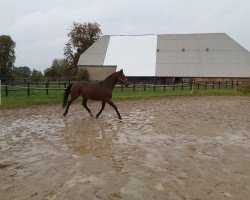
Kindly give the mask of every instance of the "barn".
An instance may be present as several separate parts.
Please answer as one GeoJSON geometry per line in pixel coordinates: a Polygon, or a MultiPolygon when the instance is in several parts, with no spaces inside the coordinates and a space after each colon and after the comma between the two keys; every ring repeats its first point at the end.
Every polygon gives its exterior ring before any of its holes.
{"type": "Polygon", "coordinates": [[[125,76],[128,76],[130,81],[145,81],[160,81],[164,83],[175,81],[188,81],[192,80],[201,81],[240,81],[250,81],[250,52],[226,34],[224,33],[204,33],[202,34],[172,34],[150,35],[104,35],[91,46],[80,56],[78,64],[79,69],[83,68],[87,69],[90,75],[90,80],[102,80],[110,74],[117,70],[124,69],[125,76]]]}

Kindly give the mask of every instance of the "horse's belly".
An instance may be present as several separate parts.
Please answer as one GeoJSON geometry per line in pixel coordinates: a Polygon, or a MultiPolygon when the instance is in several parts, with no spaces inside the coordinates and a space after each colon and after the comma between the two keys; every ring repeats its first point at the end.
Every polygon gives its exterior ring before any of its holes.
{"type": "Polygon", "coordinates": [[[82,96],[88,99],[99,101],[103,101],[111,98],[109,94],[107,92],[100,90],[96,91],[94,90],[88,89],[82,92],[82,96]]]}
{"type": "Polygon", "coordinates": [[[107,89],[102,87],[97,84],[90,83],[86,82],[82,82],[81,95],[82,96],[85,98],[98,101],[105,101],[111,98],[112,94],[112,91],[107,90],[107,89]]]}
{"type": "Polygon", "coordinates": [[[111,97],[112,96],[107,93],[103,92],[99,92],[88,96],[89,99],[99,101],[104,101],[111,98],[111,97]]]}
{"type": "Polygon", "coordinates": [[[92,95],[86,98],[97,101],[103,100],[99,97],[101,96],[92,95]]]}

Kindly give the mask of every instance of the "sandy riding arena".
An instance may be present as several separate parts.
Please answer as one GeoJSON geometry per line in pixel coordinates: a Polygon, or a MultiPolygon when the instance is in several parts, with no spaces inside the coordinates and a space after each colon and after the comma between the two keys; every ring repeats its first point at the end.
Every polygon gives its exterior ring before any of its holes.
{"type": "MultiPolygon", "coordinates": [[[[30,199],[59,200],[73,199],[86,200],[102,199],[117,200],[145,200],[183,200],[216,200],[231,199],[244,200],[249,199],[250,189],[250,97],[175,97],[169,98],[143,100],[115,101],[123,119],[119,121],[113,108],[107,105],[99,119],[91,118],[87,112],[81,105],[76,103],[71,106],[67,118],[62,117],[63,112],[60,105],[34,107],[19,109],[0,110],[0,200],[26,200],[30,199]]],[[[101,107],[101,102],[89,102],[89,107],[95,115],[101,107]]]]}

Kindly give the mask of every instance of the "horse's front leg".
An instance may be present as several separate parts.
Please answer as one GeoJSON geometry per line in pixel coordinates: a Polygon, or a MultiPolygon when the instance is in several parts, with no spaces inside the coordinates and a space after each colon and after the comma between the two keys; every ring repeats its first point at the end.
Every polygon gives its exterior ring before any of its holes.
{"type": "Polygon", "coordinates": [[[117,108],[113,102],[109,99],[107,102],[108,104],[114,108],[117,114],[119,119],[123,119],[122,118],[117,108]]]}
{"type": "Polygon", "coordinates": [[[106,102],[104,101],[102,101],[102,106],[101,110],[97,113],[96,117],[97,119],[102,112],[105,107],[106,102]]]}

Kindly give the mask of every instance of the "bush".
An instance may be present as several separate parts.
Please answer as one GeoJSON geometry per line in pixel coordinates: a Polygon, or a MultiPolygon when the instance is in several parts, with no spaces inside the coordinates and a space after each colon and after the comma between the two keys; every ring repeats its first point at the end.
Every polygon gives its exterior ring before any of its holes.
{"type": "Polygon", "coordinates": [[[247,84],[242,84],[238,87],[238,91],[243,93],[246,94],[250,94],[250,83],[245,83],[247,84]]]}
{"type": "Polygon", "coordinates": [[[80,80],[87,80],[85,81],[89,80],[89,74],[87,70],[85,69],[80,69],[77,73],[77,79],[80,80]]]}

